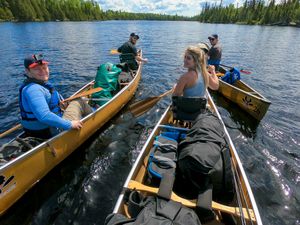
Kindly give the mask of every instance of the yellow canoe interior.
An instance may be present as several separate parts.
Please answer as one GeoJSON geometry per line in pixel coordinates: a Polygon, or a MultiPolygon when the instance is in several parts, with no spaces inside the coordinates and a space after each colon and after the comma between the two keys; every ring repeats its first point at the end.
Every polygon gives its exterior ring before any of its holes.
{"type": "MultiPolygon", "coordinates": [[[[8,185],[1,189],[0,198],[0,216],[33,186],[58,164],[73,152],[77,148],[82,144],[94,133],[99,129],[123,108],[133,96],[136,91],[141,78],[142,63],[139,67],[133,79],[128,83],[121,85],[122,89],[108,102],[86,117],[82,119],[83,123],[82,129],[65,131],[34,148],[15,159],[9,162],[0,168],[0,176],[7,180],[7,179],[11,179],[8,185]]],[[[86,85],[73,95],[93,88],[94,80],[86,85]]]]}
{"type": "MultiPolygon", "coordinates": [[[[224,125],[224,128],[228,138],[232,159],[232,167],[238,182],[239,194],[242,196],[240,206],[235,202],[229,205],[224,205],[216,202],[212,202],[212,207],[216,214],[216,219],[206,224],[227,224],[222,222],[222,216],[221,212],[231,215],[236,222],[236,224],[242,224],[241,220],[246,223],[243,224],[262,224],[261,220],[252,191],[241,163],[233,144],[224,125]]],[[[180,126],[177,121],[173,121],[172,112],[170,106],[163,115],[146,142],[139,155],[124,185],[122,193],[121,193],[114,209],[114,213],[120,213],[128,217],[130,217],[127,206],[124,202],[124,195],[126,190],[137,190],[141,192],[145,195],[154,195],[158,192],[158,188],[151,187],[144,184],[146,177],[148,160],[155,136],[159,134],[161,129],[161,125],[172,124],[175,126],[180,126]]],[[[180,202],[184,205],[191,208],[195,208],[196,204],[196,200],[190,200],[182,198],[173,192],[171,198],[172,200],[180,202]]],[[[216,112],[220,119],[220,116],[209,94],[208,102],[211,110],[216,112]]]]}

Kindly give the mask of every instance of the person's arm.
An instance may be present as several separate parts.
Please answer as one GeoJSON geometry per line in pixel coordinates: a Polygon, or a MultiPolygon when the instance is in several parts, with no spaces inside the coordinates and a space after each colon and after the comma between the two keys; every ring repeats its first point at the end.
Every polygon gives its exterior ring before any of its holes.
{"type": "Polygon", "coordinates": [[[26,89],[26,97],[28,105],[35,116],[39,121],[48,125],[49,126],[61,128],[65,130],[69,130],[69,129],[73,128],[72,122],[64,119],[60,117],[54,113],[50,111],[49,106],[46,100],[47,93],[45,92],[49,90],[47,90],[40,86],[36,85],[32,85],[32,86],[26,89]]]}
{"type": "Polygon", "coordinates": [[[143,62],[147,63],[148,61],[148,59],[146,58],[142,58],[140,55],[140,50],[137,50],[135,46],[134,45],[134,49],[135,55],[134,53],[136,61],[143,62]]]}
{"type": "Polygon", "coordinates": [[[218,90],[219,86],[219,80],[215,72],[215,67],[211,65],[209,65],[208,68],[209,76],[209,80],[208,87],[213,90],[218,90]]]}
{"type": "Polygon", "coordinates": [[[176,96],[182,96],[183,94],[184,89],[186,85],[186,80],[184,75],[182,75],[179,79],[175,87],[174,88],[173,94],[171,95],[176,96]]]}
{"type": "Polygon", "coordinates": [[[135,59],[138,61],[144,62],[147,63],[148,61],[148,59],[147,58],[143,58],[138,55],[134,57],[136,58],[135,59]]]}

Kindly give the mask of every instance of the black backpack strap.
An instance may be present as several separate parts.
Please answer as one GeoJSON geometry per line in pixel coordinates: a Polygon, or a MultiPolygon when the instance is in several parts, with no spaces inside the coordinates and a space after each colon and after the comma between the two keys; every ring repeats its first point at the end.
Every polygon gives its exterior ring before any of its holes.
{"type": "Polygon", "coordinates": [[[131,218],[133,218],[137,217],[140,212],[144,206],[143,203],[144,196],[140,194],[140,193],[135,190],[131,191],[128,197],[128,203],[127,201],[128,207],[128,213],[130,214],[131,218]]]}
{"type": "Polygon", "coordinates": [[[202,222],[206,222],[214,219],[215,217],[215,215],[213,211],[212,210],[212,191],[213,187],[212,184],[208,184],[210,185],[207,185],[207,189],[200,191],[198,195],[196,206],[196,212],[201,221],[202,222]]]}
{"type": "Polygon", "coordinates": [[[157,203],[156,208],[156,214],[162,216],[162,217],[170,219],[172,221],[173,221],[179,212],[182,206],[182,204],[178,202],[173,201],[171,200],[167,201],[163,199],[161,199],[157,197],[156,199],[157,203]]]}
{"type": "Polygon", "coordinates": [[[159,190],[157,195],[162,198],[169,200],[171,196],[174,182],[175,180],[175,175],[173,174],[168,173],[164,173],[163,175],[162,173],[162,178],[160,182],[159,190]]]}

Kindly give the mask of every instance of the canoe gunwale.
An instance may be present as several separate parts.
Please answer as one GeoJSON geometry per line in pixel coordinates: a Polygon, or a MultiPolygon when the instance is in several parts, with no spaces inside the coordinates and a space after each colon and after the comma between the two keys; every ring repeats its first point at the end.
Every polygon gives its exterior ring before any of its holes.
{"type": "Polygon", "coordinates": [[[220,79],[219,78],[219,82],[223,83],[221,84],[225,86],[230,86],[231,88],[243,93],[243,94],[248,95],[252,97],[260,100],[261,101],[262,101],[267,104],[271,104],[271,101],[270,101],[265,97],[262,95],[257,91],[241,80],[238,81],[243,84],[245,86],[252,90],[252,92],[256,93],[257,94],[253,94],[244,90],[233,85],[223,81],[220,79]]]}
{"type": "MultiPolygon", "coordinates": [[[[244,177],[243,181],[245,184],[247,191],[249,195],[248,196],[250,199],[256,218],[257,224],[262,225],[262,223],[260,215],[254,196],[250,185],[246,174],[244,170],[243,165],[240,159],[234,144],[233,143],[232,139],[231,139],[227,129],[218,110],[215,110],[216,113],[222,124],[223,125],[226,136],[226,138],[225,138],[228,143],[228,144],[230,147],[231,154],[232,156],[232,161],[234,158],[238,166],[236,166],[239,171],[242,175],[243,179],[244,177]]],[[[217,109],[216,105],[215,104],[212,100],[211,96],[209,94],[209,100],[215,109],[217,109]]],[[[231,165],[234,166],[236,165],[231,165]]]]}

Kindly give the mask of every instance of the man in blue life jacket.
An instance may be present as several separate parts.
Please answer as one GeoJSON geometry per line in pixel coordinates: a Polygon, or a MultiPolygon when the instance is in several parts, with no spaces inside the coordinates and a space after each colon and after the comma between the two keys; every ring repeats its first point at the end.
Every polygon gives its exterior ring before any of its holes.
{"type": "Polygon", "coordinates": [[[81,116],[88,114],[93,111],[92,110],[87,103],[80,99],[76,101],[72,101],[67,108],[63,117],[63,113],[60,107],[60,102],[63,98],[48,81],[49,77],[49,73],[48,62],[44,60],[42,55],[33,55],[29,56],[24,59],[25,73],[26,78],[19,90],[19,104],[21,115],[21,123],[26,136],[41,138],[47,139],[57,134],[61,130],[78,129],[82,128],[81,116]]]}
{"type": "Polygon", "coordinates": [[[221,60],[222,54],[222,48],[219,42],[218,35],[216,34],[212,34],[212,35],[208,37],[209,41],[210,41],[211,47],[207,53],[208,57],[208,64],[211,65],[215,66],[215,70],[218,71],[221,60]]]}
{"type": "MultiPolygon", "coordinates": [[[[118,52],[122,53],[123,54],[132,54],[134,59],[137,61],[143,62],[147,63],[149,59],[143,58],[138,54],[138,51],[135,45],[136,45],[137,41],[139,40],[139,36],[137,34],[133,33],[131,33],[128,41],[124,43],[121,47],[118,48],[118,52]]],[[[137,68],[130,68],[133,69],[137,69],[138,66],[136,62],[135,63],[135,67],[137,68]]]]}

